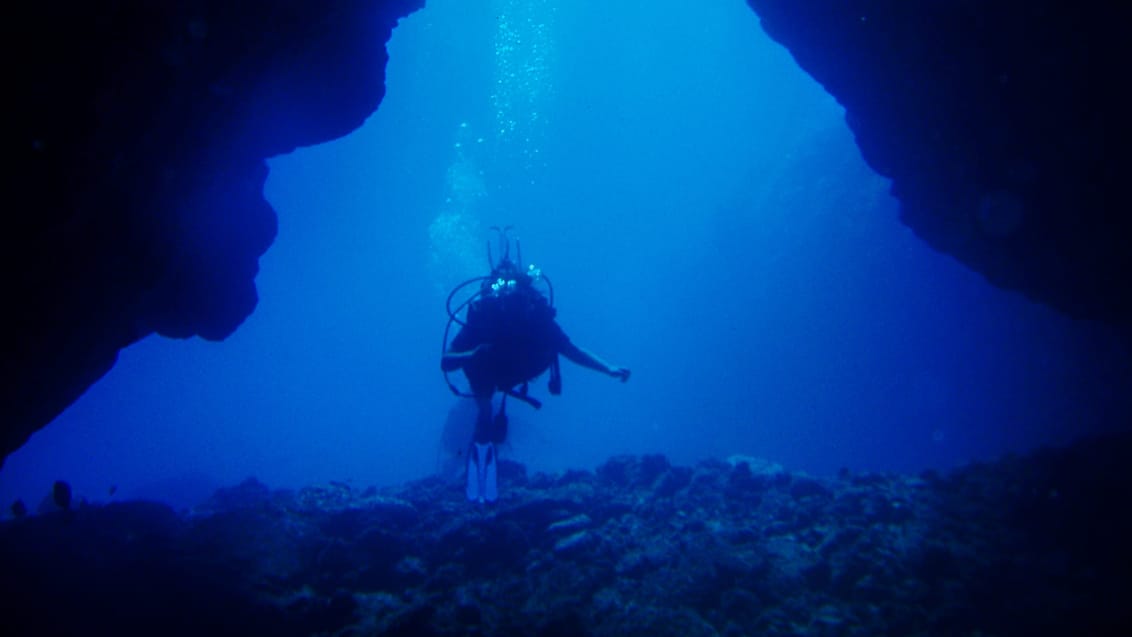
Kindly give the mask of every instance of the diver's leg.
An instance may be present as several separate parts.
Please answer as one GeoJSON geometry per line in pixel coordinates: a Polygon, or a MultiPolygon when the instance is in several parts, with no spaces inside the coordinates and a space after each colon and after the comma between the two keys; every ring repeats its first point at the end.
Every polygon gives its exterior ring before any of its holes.
{"type": "Polygon", "coordinates": [[[492,413],[493,409],[492,402],[492,395],[475,394],[475,399],[477,407],[477,417],[473,439],[477,443],[483,443],[490,442],[492,438],[492,413]]]}
{"type": "Polygon", "coordinates": [[[469,501],[488,502],[494,501],[498,498],[496,471],[496,451],[492,439],[493,430],[492,407],[492,394],[478,393],[474,396],[477,404],[477,419],[473,440],[469,448],[466,481],[466,494],[469,501]]]}
{"type": "Polygon", "coordinates": [[[482,493],[483,499],[488,502],[495,502],[498,498],[497,473],[497,451],[494,443],[488,443],[483,446],[484,459],[482,464],[484,468],[483,488],[482,493]]]}
{"type": "Polygon", "coordinates": [[[505,411],[506,403],[506,397],[505,394],[499,410],[492,420],[491,435],[491,441],[496,444],[502,444],[506,440],[508,429],[508,418],[505,411]]]}

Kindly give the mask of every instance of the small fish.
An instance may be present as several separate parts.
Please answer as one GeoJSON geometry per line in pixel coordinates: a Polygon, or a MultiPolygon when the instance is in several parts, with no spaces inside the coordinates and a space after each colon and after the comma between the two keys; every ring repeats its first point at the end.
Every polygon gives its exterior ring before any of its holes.
{"type": "Polygon", "coordinates": [[[113,497],[116,493],[118,488],[117,485],[111,485],[108,490],[108,495],[109,497],[113,497]]]}
{"type": "Polygon", "coordinates": [[[18,519],[26,516],[28,512],[26,504],[22,500],[18,499],[11,505],[11,512],[14,517],[18,519]]]}
{"type": "Polygon", "coordinates": [[[64,510],[68,510],[72,503],[72,489],[68,483],[62,480],[54,482],[52,493],[52,498],[56,506],[64,510]]]}

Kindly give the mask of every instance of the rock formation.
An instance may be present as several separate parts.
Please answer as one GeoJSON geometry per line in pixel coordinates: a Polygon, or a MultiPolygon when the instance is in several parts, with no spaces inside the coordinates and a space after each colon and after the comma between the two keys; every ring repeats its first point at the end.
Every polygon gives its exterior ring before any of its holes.
{"type": "MultiPolygon", "coordinates": [[[[0,459],[21,445],[111,368],[120,349],[149,334],[224,339],[254,309],[257,261],[275,237],[275,215],[262,196],[266,157],[347,134],[375,110],[384,93],[385,43],[398,19],[423,5],[423,0],[348,0],[326,3],[285,0],[29,3],[8,14],[4,54],[9,63],[8,204],[0,252],[6,340],[0,376],[0,459]]],[[[766,30],[841,102],[867,162],[892,180],[906,223],[934,247],[955,256],[999,286],[1018,290],[1076,316],[1128,326],[1132,317],[1128,209],[1129,100],[1122,86],[1130,53],[1121,3],[1020,0],[917,2],[898,0],[749,0],[766,30]]]]}
{"type": "Polygon", "coordinates": [[[843,473],[827,480],[789,472],[771,463],[744,457],[676,467],[660,456],[614,457],[596,471],[528,475],[520,464],[502,463],[502,500],[487,506],[465,502],[462,486],[435,478],[381,491],[328,483],[295,491],[273,490],[254,480],[220,491],[195,510],[176,512],[158,503],[79,504],[68,510],[0,522],[0,584],[5,592],[5,634],[312,635],[703,635],[991,635],[999,636],[1126,635],[1132,630],[1128,568],[1132,561],[1132,509],[1126,460],[1132,452],[1132,436],[1084,440],[1073,447],[923,476],[843,473]]]}
{"type": "Polygon", "coordinates": [[[0,458],[8,455],[112,367],[120,349],[150,334],[223,340],[255,308],[258,259],[274,240],[276,218],[263,196],[267,157],[344,135],[359,126],[384,97],[385,45],[397,20],[423,5],[423,0],[351,0],[331,3],[267,0],[234,3],[209,0],[165,2],[30,3],[10,14],[4,54],[13,73],[7,79],[9,137],[6,228],[0,235],[6,335],[0,390],[0,458]]]}
{"type": "Polygon", "coordinates": [[[892,179],[892,192],[900,201],[903,221],[936,249],[952,255],[1000,287],[1016,290],[1075,317],[1107,321],[1126,329],[1132,325],[1132,252],[1127,247],[1132,239],[1132,196],[1126,182],[1132,163],[1126,150],[1132,142],[1127,116],[1132,104],[1124,85],[1132,44],[1126,33],[1127,9],[1120,4],[1061,0],[1012,0],[936,2],[904,2],[900,0],[748,0],[766,32],[789,50],[797,62],[844,106],[848,123],[867,162],[875,171],[892,179]]]}

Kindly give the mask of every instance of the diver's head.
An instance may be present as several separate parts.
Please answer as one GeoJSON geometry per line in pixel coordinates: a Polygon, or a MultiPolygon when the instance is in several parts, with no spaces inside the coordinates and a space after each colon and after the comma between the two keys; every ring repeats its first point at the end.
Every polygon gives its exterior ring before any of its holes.
{"type": "Polygon", "coordinates": [[[500,277],[510,279],[517,279],[522,273],[520,267],[514,262],[505,256],[501,261],[494,266],[491,273],[492,278],[496,278],[500,277]]]}
{"type": "Polygon", "coordinates": [[[493,258],[490,241],[488,241],[488,260],[491,270],[489,275],[483,279],[481,293],[499,295],[525,289],[534,289],[535,285],[543,280],[549,288],[549,282],[542,277],[541,270],[532,264],[526,270],[521,267],[522,256],[519,240],[514,237],[515,258],[512,260],[512,238],[508,236],[511,226],[501,228],[493,225],[492,230],[496,231],[499,237],[500,259],[497,263],[493,258]]]}
{"type": "Polygon", "coordinates": [[[530,285],[530,277],[520,269],[518,265],[505,256],[501,261],[494,266],[491,273],[485,280],[484,285],[491,294],[504,294],[515,291],[521,287],[530,285]]]}

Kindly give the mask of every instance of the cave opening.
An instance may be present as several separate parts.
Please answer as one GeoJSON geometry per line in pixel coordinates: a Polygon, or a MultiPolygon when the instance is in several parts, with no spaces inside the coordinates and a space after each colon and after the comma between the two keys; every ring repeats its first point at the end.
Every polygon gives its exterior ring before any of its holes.
{"type": "Polygon", "coordinates": [[[447,288],[485,268],[483,245],[492,224],[515,224],[527,256],[555,278],[562,324],[575,340],[634,370],[633,381],[621,387],[576,368],[566,368],[564,395],[537,412],[515,410],[508,456],[539,470],[594,466],[616,453],[664,453],[677,463],[744,453],[815,473],[852,469],[918,471],[1024,450],[1104,427],[1129,407],[1117,390],[1124,372],[1108,335],[992,286],[948,257],[934,252],[901,225],[885,180],[865,166],[837,103],[760,30],[757,17],[740,1],[698,7],[695,18],[634,3],[434,0],[398,25],[390,45],[386,97],[366,125],[345,138],[271,159],[266,194],[279,216],[279,238],[261,261],[258,310],[223,343],[152,337],[124,351],[115,369],[8,461],[0,473],[0,497],[33,501],[58,477],[96,501],[118,484],[120,497],[151,496],[185,503],[252,474],[276,487],[336,479],[379,485],[423,476],[444,467],[465,405],[447,392],[437,368],[447,288]]]}

